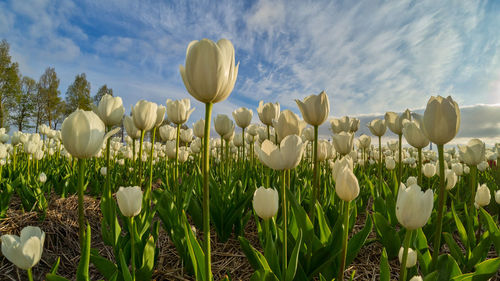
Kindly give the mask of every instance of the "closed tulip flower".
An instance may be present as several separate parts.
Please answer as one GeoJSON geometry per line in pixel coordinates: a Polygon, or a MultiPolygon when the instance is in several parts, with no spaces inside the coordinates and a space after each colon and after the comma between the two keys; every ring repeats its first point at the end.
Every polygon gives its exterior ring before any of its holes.
{"type": "Polygon", "coordinates": [[[180,137],[181,141],[185,143],[190,143],[192,141],[193,137],[193,130],[191,129],[187,129],[185,130],[181,130],[180,137]]]}
{"type": "Polygon", "coordinates": [[[280,104],[278,103],[265,103],[265,105],[263,101],[260,101],[257,110],[259,117],[260,120],[264,125],[271,126],[273,125],[273,121],[274,119],[278,119],[280,114],[280,104]]]}
{"type": "Polygon", "coordinates": [[[328,156],[328,149],[329,145],[327,141],[325,140],[319,140],[318,143],[317,149],[318,151],[317,158],[318,156],[317,160],[321,162],[322,161],[326,160],[328,156]]]}
{"type": "Polygon", "coordinates": [[[241,107],[236,110],[232,112],[233,117],[237,125],[241,128],[246,128],[250,125],[253,115],[253,111],[249,109],[242,107],[241,107]]]}
{"type": "Polygon", "coordinates": [[[475,197],[475,205],[477,205],[479,207],[483,207],[489,204],[491,199],[491,196],[490,191],[486,184],[484,184],[480,186],[478,184],[478,186],[475,197]]]}
{"type": "Polygon", "coordinates": [[[253,207],[256,213],[261,219],[266,220],[270,219],[276,215],[279,207],[279,196],[277,191],[272,188],[268,188],[260,187],[254,192],[253,201],[253,207]]]}
{"type": "Polygon", "coordinates": [[[47,179],[47,178],[46,174],[42,172],[42,174],[41,172],[39,176],[39,180],[41,183],[45,183],[47,179]]]}
{"type": "Polygon", "coordinates": [[[193,132],[195,136],[201,139],[204,137],[204,131],[205,123],[204,119],[201,119],[197,121],[193,124],[193,132]]]}
{"type": "Polygon", "coordinates": [[[410,186],[414,184],[417,184],[417,178],[412,176],[411,176],[409,177],[408,177],[406,182],[406,186],[410,186]]]}
{"type": "Polygon", "coordinates": [[[314,141],[314,129],[311,127],[307,127],[309,128],[305,128],[302,132],[302,136],[304,136],[306,140],[311,142],[314,141]]]}
{"type": "Polygon", "coordinates": [[[408,143],[412,146],[416,148],[422,148],[426,147],[429,143],[429,141],[425,135],[420,127],[418,122],[413,120],[411,121],[406,121],[406,119],[403,125],[403,134],[408,143]]]}
{"type": "Polygon", "coordinates": [[[385,114],[385,118],[386,124],[392,132],[400,136],[403,132],[403,121],[406,120],[411,120],[411,117],[410,112],[408,109],[400,115],[394,112],[388,112],[385,114]]]}
{"type": "Polygon", "coordinates": [[[106,126],[113,126],[118,125],[121,121],[124,115],[125,109],[123,106],[122,98],[118,97],[114,97],[106,93],[101,99],[97,108],[96,112],[106,126]]]}
{"type": "Polygon", "coordinates": [[[456,184],[458,180],[458,178],[454,171],[450,169],[446,169],[445,174],[446,189],[449,190],[451,190],[456,184]]]}
{"type": "Polygon", "coordinates": [[[495,200],[497,204],[500,204],[500,190],[497,190],[495,193],[495,200]]]}
{"type": "Polygon", "coordinates": [[[433,177],[436,173],[436,166],[434,164],[430,163],[426,163],[423,167],[423,173],[425,177],[429,178],[433,177]]]}
{"type": "Polygon", "coordinates": [[[346,166],[344,166],[341,171],[337,176],[335,188],[336,194],[344,201],[349,202],[353,200],[358,196],[360,191],[358,181],[356,177],[350,168],[346,166]]]}
{"type": "Polygon", "coordinates": [[[215,119],[215,124],[214,124],[216,132],[221,136],[223,136],[232,132],[233,131],[235,126],[233,121],[226,115],[222,114],[218,114],[215,119]]]}
{"type": "Polygon", "coordinates": [[[185,86],[187,90],[194,98],[203,103],[216,103],[225,100],[230,94],[233,89],[238,73],[239,63],[235,67],[235,61],[234,48],[231,42],[226,39],[221,39],[216,43],[208,39],[201,39],[203,40],[190,42],[187,48],[185,66],[180,65],[180,73],[185,86]]]}
{"type": "Polygon", "coordinates": [[[456,102],[449,95],[446,99],[440,96],[434,97],[433,95],[429,100],[423,118],[423,126],[424,132],[429,140],[434,143],[440,145],[444,145],[453,139],[456,135],[460,127],[460,111],[456,102]]]}
{"type": "Polygon", "coordinates": [[[350,132],[353,133],[357,132],[359,128],[360,120],[356,118],[352,118],[350,124],[350,132]]]}
{"type": "Polygon", "coordinates": [[[462,160],[468,165],[477,165],[483,161],[484,161],[485,157],[485,143],[478,139],[472,139],[466,144],[468,145],[458,145],[459,150],[459,154],[462,160]]]}
{"type": "Polygon", "coordinates": [[[385,165],[388,170],[392,170],[395,169],[396,165],[396,163],[393,157],[386,157],[385,161],[385,165]]]}
{"type": "Polygon", "coordinates": [[[350,132],[351,128],[351,121],[352,119],[347,116],[345,116],[339,119],[332,119],[330,122],[330,128],[333,134],[338,134],[341,132],[350,132]]]}
{"type": "Polygon", "coordinates": [[[141,134],[140,130],[137,129],[131,116],[125,116],[123,122],[124,126],[128,136],[129,136],[133,139],[137,139],[140,138],[141,134]]]}
{"type": "Polygon", "coordinates": [[[167,124],[159,128],[160,136],[162,140],[166,142],[167,141],[174,140],[176,137],[176,129],[173,127],[167,124]]]}
{"type": "Polygon", "coordinates": [[[140,187],[136,186],[132,186],[130,187],[120,187],[116,194],[118,205],[120,210],[125,217],[133,217],[138,215],[141,211],[142,205],[143,193],[140,187]]]}
{"type": "Polygon", "coordinates": [[[463,165],[460,163],[454,163],[453,165],[452,163],[452,167],[451,165],[453,171],[454,171],[457,176],[461,176],[463,173],[463,165]]]}
{"type": "Polygon", "coordinates": [[[276,170],[287,170],[295,168],[299,164],[303,154],[304,147],[302,141],[300,137],[296,135],[291,135],[284,138],[281,142],[279,147],[274,144],[268,140],[266,140],[262,143],[261,147],[257,149],[260,161],[265,165],[270,168],[276,170]]]}
{"type": "Polygon", "coordinates": [[[353,170],[354,165],[351,157],[347,155],[348,156],[340,157],[342,158],[336,160],[333,165],[332,168],[332,175],[334,180],[337,181],[339,174],[343,171],[344,167],[348,167],[351,170],[353,170]]]}
{"type": "Polygon", "coordinates": [[[172,101],[174,100],[167,99],[166,103],[167,105],[167,114],[168,120],[169,120],[175,124],[180,125],[186,123],[189,118],[191,114],[195,109],[196,108],[190,108],[190,101],[187,97],[186,99],[178,100],[172,101]]]}
{"type": "Polygon", "coordinates": [[[309,124],[313,126],[318,126],[324,123],[328,117],[330,109],[329,100],[327,95],[325,91],[323,91],[317,95],[310,95],[303,100],[305,101],[295,100],[298,106],[305,121],[309,124]]]}
{"type": "Polygon", "coordinates": [[[386,128],[385,120],[379,119],[374,119],[367,125],[372,134],[378,137],[380,137],[384,135],[386,131],[387,127],[386,128]]]}
{"type": "Polygon", "coordinates": [[[396,216],[400,224],[404,226],[408,230],[414,230],[423,227],[427,222],[432,212],[433,206],[433,191],[429,189],[422,193],[420,186],[414,184],[407,188],[401,182],[396,204],[396,216]]]}
{"type": "Polygon", "coordinates": [[[152,129],[155,126],[157,117],[157,109],[158,107],[156,103],[151,102],[144,100],[139,100],[136,104],[132,109],[132,118],[134,122],[135,127],[139,130],[148,131],[152,129]]]}
{"type": "Polygon", "coordinates": [[[408,281],[423,281],[422,277],[417,275],[415,276],[414,276],[408,281]]]}
{"type": "Polygon", "coordinates": [[[278,141],[280,142],[287,136],[291,135],[295,135],[300,136],[302,131],[305,127],[306,123],[300,119],[298,115],[289,110],[283,110],[279,116],[277,120],[273,120],[273,127],[275,128],[275,132],[278,136],[278,141]]]}
{"type": "Polygon", "coordinates": [[[234,137],[233,142],[235,146],[240,147],[243,145],[243,139],[242,134],[236,134],[234,137]]]}
{"type": "Polygon", "coordinates": [[[340,133],[333,136],[332,140],[336,151],[343,156],[349,154],[351,151],[353,146],[353,142],[354,134],[352,133],[340,132],[340,133]]]}
{"type": "Polygon", "coordinates": [[[364,134],[360,136],[358,140],[359,140],[359,144],[360,148],[365,149],[369,149],[371,144],[371,138],[368,136],[364,134]]]}
{"type": "Polygon", "coordinates": [[[483,172],[487,170],[489,166],[488,162],[484,161],[483,161],[477,165],[477,167],[478,171],[479,171],[483,172]]]}
{"type": "MultiPolygon", "coordinates": [[[[417,252],[410,248],[408,248],[408,252],[407,256],[406,265],[407,268],[410,268],[416,265],[417,259],[417,252]]],[[[405,248],[401,247],[398,254],[398,258],[400,263],[402,263],[403,255],[403,251],[404,249],[405,248]]]]}
{"type": "Polygon", "coordinates": [[[257,136],[258,134],[258,130],[259,126],[256,124],[250,124],[247,129],[248,134],[252,136],[253,137],[257,136]]]}
{"type": "Polygon", "coordinates": [[[229,142],[233,140],[235,133],[234,128],[234,124],[233,127],[231,131],[221,137],[226,141],[229,142]]]}
{"type": "Polygon", "coordinates": [[[43,247],[45,238],[45,234],[39,227],[27,226],[22,229],[20,236],[7,234],[0,237],[2,254],[11,262],[19,268],[25,270],[29,270],[40,261],[43,251],[43,247]]]}
{"type": "Polygon", "coordinates": [[[119,127],[105,134],[105,125],[95,113],[91,111],[85,111],[78,109],[67,117],[64,121],[61,128],[62,138],[62,142],[66,150],[74,157],[82,159],[93,157],[101,150],[103,142],[110,136],[119,131],[119,127]]]}

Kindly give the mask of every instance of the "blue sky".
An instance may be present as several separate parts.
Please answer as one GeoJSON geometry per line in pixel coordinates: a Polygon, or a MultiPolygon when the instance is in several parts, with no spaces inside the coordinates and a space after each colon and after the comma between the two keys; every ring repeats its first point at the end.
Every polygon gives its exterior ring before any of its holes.
{"type": "MultiPolygon", "coordinates": [[[[485,113],[485,118],[491,118],[491,113],[500,115],[500,58],[500,1],[272,1],[268,0],[248,1],[97,1],[14,1],[0,1],[0,37],[8,40],[14,60],[18,61],[23,74],[38,79],[47,66],[55,67],[61,81],[60,90],[63,95],[78,73],[86,72],[93,95],[102,84],[112,87],[117,95],[122,97],[127,109],[141,98],[164,104],[167,98],[176,99],[188,97],[178,70],[180,64],[184,64],[186,47],[191,40],[228,38],[233,42],[240,65],[239,74],[234,90],[229,99],[215,106],[215,112],[228,114],[237,107],[244,106],[254,110],[254,121],[258,121],[256,110],[259,100],[280,102],[283,107],[299,113],[294,100],[325,90],[330,98],[332,118],[347,115],[377,116],[385,112],[424,108],[430,95],[452,95],[461,107],[474,109],[479,104],[490,105],[487,110],[471,110],[485,113]]],[[[500,124],[495,121],[476,133],[478,137],[493,138],[500,134],[500,124]]],[[[196,109],[188,124],[202,117],[203,105],[191,99],[196,109]]],[[[469,137],[466,127],[462,137],[469,137]]],[[[328,134],[325,125],[321,132],[328,134]]]]}

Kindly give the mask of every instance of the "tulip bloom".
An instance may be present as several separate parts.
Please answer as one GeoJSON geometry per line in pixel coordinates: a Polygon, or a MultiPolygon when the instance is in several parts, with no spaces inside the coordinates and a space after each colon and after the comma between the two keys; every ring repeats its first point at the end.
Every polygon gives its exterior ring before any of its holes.
{"type": "Polygon", "coordinates": [[[427,222],[432,212],[433,204],[433,193],[431,189],[426,190],[425,193],[421,191],[420,185],[414,184],[407,188],[401,182],[396,204],[396,216],[400,224],[402,224],[407,230],[414,230],[423,227],[427,222]]]}
{"type": "Polygon", "coordinates": [[[163,141],[168,142],[166,141],[174,140],[176,137],[176,129],[173,127],[167,124],[159,128],[160,136],[161,137],[163,141]]]}
{"type": "Polygon", "coordinates": [[[360,191],[358,181],[357,179],[348,165],[344,165],[341,171],[337,175],[335,190],[340,199],[344,201],[349,202],[353,200],[358,196],[360,191]]]}
{"type": "Polygon", "coordinates": [[[500,204],[500,190],[497,190],[495,193],[495,200],[497,204],[500,204]]]}
{"type": "Polygon", "coordinates": [[[451,190],[456,184],[458,180],[457,176],[453,170],[449,169],[447,169],[445,173],[446,190],[451,190]]]}
{"type": "Polygon", "coordinates": [[[155,126],[157,117],[157,109],[158,107],[156,103],[151,102],[144,100],[139,100],[136,104],[132,109],[132,118],[134,122],[135,127],[139,130],[144,131],[149,131],[155,126]]]}
{"type": "Polygon", "coordinates": [[[181,125],[187,122],[191,114],[195,109],[196,108],[190,108],[190,99],[186,98],[181,100],[176,100],[174,101],[168,98],[166,102],[167,106],[167,116],[170,121],[177,125],[181,125]]]}
{"type": "Polygon", "coordinates": [[[235,125],[234,123],[227,115],[223,114],[218,114],[215,119],[214,124],[214,126],[216,131],[221,137],[229,133],[234,130],[235,125]]]}
{"type": "Polygon", "coordinates": [[[393,133],[398,135],[402,135],[403,131],[403,121],[406,120],[411,120],[411,117],[409,109],[405,111],[400,115],[394,112],[387,112],[385,115],[385,120],[386,124],[393,133]]]}
{"type": "Polygon", "coordinates": [[[352,172],[354,166],[352,158],[348,155],[343,157],[342,157],[334,162],[332,169],[332,175],[334,180],[337,181],[339,178],[340,173],[343,171],[344,167],[348,167],[352,172]]]}
{"type": "Polygon", "coordinates": [[[313,126],[318,126],[325,122],[328,117],[330,109],[329,100],[327,95],[325,91],[323,91],[318,95],[310,95],[303,100],[305,101],[295,100],[300,110],[305,121],[309,124],[313,126]]]}
{"type": "Polygon", "coordinates": [[[124,126],[128,136],[129,136],[134,140],[139,139],[141,135],[141,131],[136,127],[132,118],[133,117],[127,116],[125,116],[123,122],[124,126]]]}
{"type": "Polygon", "coordinates": [[[340,132],[340,133],[333,136],[332,140],[336,151],[343,156],[349,154],[351,151],[353,146],[353,142],[354,134],[352,133],[340,132]]]}
{"type": "Polygon", "coordinates": [[[405,120],[404,124],[403,125],[403,134],[408,143],[412,146],[418,149],[421,149],[425,147],[429,144],[429,141],[425,135],[420,127],[419,123],[414,120],[410,121],[405,120]]]}
{"type": "Polygon", "coordinates": [[[132,217],[137,216],[141,212],[142,206],[142,199],[143,193],[139,186],[133,186],[131,187],[120,187],[116,194],[116,196],[119,208],[123,215],[127,217],[132,217]]]}
{"type": "Polygon", "coordinates": [[[387,128],[385,124],[385,120],[379,119],[375,119],[371,121],[367,126],[370,130],[372,134],[378,137],[380,137],[384,135],[386,131],[387,128]]]}
{"type": "Polygon", "coordinates": [[[436,173],[436,166],[434,164],[430,163],[426,163],[423,167],[423,174],[428,178],[429,178],[433,177],[436,173]]]}
{"type": "MultiPolygon", "coordinates": [[[[406,268],[410,268],[416,265],[417,259],[417,253],[413,249],[409,248],[408,249],[406,264],[406,268]]],[[[398,257],[400,264],[402,263],[404,248],[405,247],[401,247],[398,254],[398,257]]]]}
{"type": "Polygon", "coordinates": [[[295,168],[299,164],[302,157],[303,151],[303,144],[301,138],[296,135],[290,135],[283,139],[279,147],[275,145],[271,142],[267,140],[264,141],[261,146],[258,150],[259,158],[262,163],[272,169],[277,170],[287,170],[295,168]]]}
{"type": "Polygon", "coordinates": [[[279,115],[278,119],[273,120],[273,126],[277,135],[279,143],[286,137],[290,135],[295,135],[300,136],[302,131],[305,127],[307,123],[299,119],[298,115],[289,110],[284,110],[279,115]]]}
{"type": "Polygon", "coordinates": [[[263,101],[260,101],[257,110],[259,117],[260,121],[265,125],[268,126],[272,126],[273,124],[273,120],[278,118],[280,114],[280,104],[278,103],[265,103],[265,105],[263,101]]]}
{"type": "Polygon", "coordinates": [[[472,139],[466,144],[468,145],[458,145],[460,158],[461,158],[463,162],[470,166],[478,165],[480,163],[485,160],[485,143],[478,139],[472,139]]]}
{"type": "Polygon", "coordinates": [[[453,139],[458,132],[460,125],[460,111],[456,102],[449,95],[446,99],[440,96],[434,97],[434,96],[429,99],[423,118],[423,128],[425,133],[430,141],[438,145],[444,145],[453,139]]]}
{"type": "Polygon", "coordinates": [[[106,93],[101,99],[98,106],[96,110],[97,115],[99,116],[106,126],[113,126],[118,125],[121,121],[123,117],[125,110],[122,99],[119,97],[114,97],[106,93]]]}
{"type": "Polygon", "coordinates": [[[276,215],[279,207],[279,195],[277,191],[272,188],[268,188],[260,187],[254,192],[253,201],[253,207],[257,215],[264,220],[268,220],[276,215]]]}
{"type": "Polygon", "coordinates": [[[232,112],[233,117],[236,123],[239,127],[243,129],[247,128],[250,124],[253,116],[253,111],[244,107],[241,107],[232,112]]]}
{"type": "Polygon", "coordinates": [[[40,261],[42,254],[45,237],[45,233],[38,227],[28,226],[22,229],[20,236],[7,234],[0,237],[2,254],[11,262],[19,268],[28,271],[28,277],[30,281],[34,280],[30,269],[40,261]]]}
{"type": "Polygon", "coordinates": [[[483,207],[489,204],[491,199],[491,196],[490,191],[486,184],[484,184],[480,186],[478,185],[477,191],[475,195],[475,202],[476,208],[483,207]]]}
{"type": "Polygon", "coordinates": [[[202,119],[201,119],[197,121],[193,124],[193,132],[195,136],[201,139],[204,137],[204,131],[205,121],[202,119]]]}

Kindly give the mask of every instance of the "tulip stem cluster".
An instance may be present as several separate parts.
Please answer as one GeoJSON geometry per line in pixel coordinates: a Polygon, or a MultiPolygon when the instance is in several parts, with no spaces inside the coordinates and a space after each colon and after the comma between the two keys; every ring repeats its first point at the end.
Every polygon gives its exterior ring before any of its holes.
{"type": "Polygon", "coordinates": [[[438,198],[438,205],[436,226],[436,230],[434,240],[432,262],[432,268],[435,268],[439,254],[441,239],[442,226],[443,214],[446,201],[446,194],[447,196],[446,189],[445,181],[444,162],[444,145],[438,144],[439,172],[440,178],[440,182],[438,198]]]}
{"type": "Polygon", "coordinates": [[[403,255],[400,267],[400,279],[398,280],[405,281],[406,281],[407,277],[407,267],[406,267],[408,256],[408,250],[411,238],[412,230],[408,230],[407,228],[405,235],[403,243],[403,247],[404,247],[403,251],[403,255]]]}
{"type": "Polygon", "coordinates": [[[203,143],[204,147],[203,152],[203,224],[204,242],[205,250],[204,248],[205,260],[205,276],[204,280],[211,280],[211,263],[210,240],[210,222],[209,199],[209,154],[210,150],[209,146],[210,136],[210,123],[213,104],[211,103],[206,103],[205,116],[204,140],[203,143]]]}
{"type": "Polygon", "coordinates": [[[344,277],[344,272],[346,260],[347,249],[348,241],[349,219],[349,213],[350,201],[343,201],[344,210],[343,211],[343,229],[342,246],[341,261],[338,276],[338,280],[342,281],[344,277]]]}

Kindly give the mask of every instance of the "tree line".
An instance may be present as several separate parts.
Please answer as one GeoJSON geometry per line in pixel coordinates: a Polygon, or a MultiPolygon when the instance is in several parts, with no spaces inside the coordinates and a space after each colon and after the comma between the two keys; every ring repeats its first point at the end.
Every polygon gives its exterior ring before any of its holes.
{"type": "Polygon", "coordinates": [[[78,74],[73,82],[66,91],[64,99],[61,95],[59,88],[60,81],[54,68],[48,66],[37,81],[33,78],[21,74],[19,70],[19,66],[17,62],[13,62],[9,52],[11,48],[5,39],[0,42],[0,128],[7,128],[14,127],[20,131],[26,131],[34,128],[37,133],[40,124],[45,124],[53,129],[58,129],[64,118],[78,108],[85,110],[91,110],[93,104],[97,105],[103,95],[108,94],[113,95],[113,90],[105,85],[101,86],[95,95],[91,97],[91,84],[87,79],[85,73],[78,74]]]}

